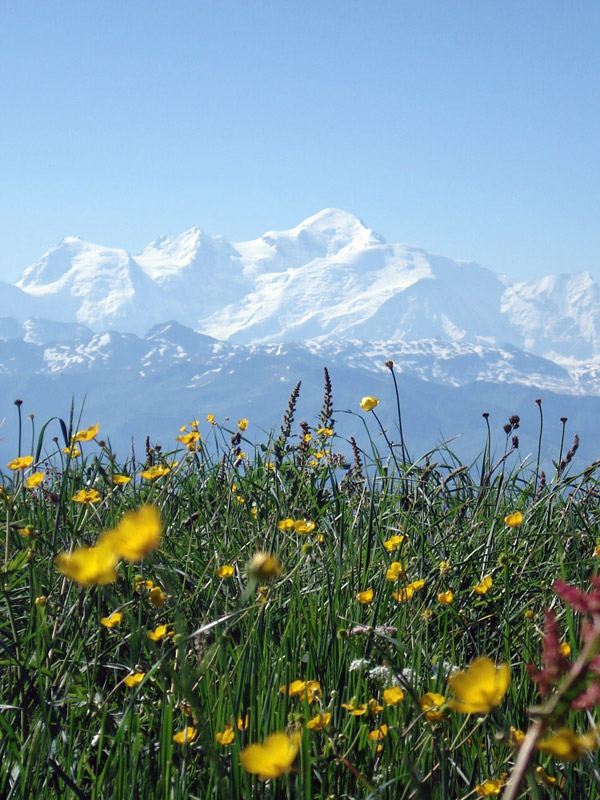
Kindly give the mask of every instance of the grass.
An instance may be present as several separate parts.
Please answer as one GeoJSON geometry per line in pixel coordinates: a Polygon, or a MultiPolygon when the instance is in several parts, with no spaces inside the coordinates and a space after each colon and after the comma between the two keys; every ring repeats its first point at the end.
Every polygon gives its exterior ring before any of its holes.
{"type": "MultiPolygon", "coordinates": [[[[169,453],[148,445],[142,458],[121,461],[99,437],[79,442],[80,457],[67,453],[78,424],[57,419],[30,438],[19,417],[14,449],[34,456],[30,467],[3,471],[0,501],[5,543],[0,598],[0,796],[4,798],[165,798],[301,798],[315,800],[346,798],[468,798],[499,789],[519,755],[509,730],[532,728],[530,708],[541,701],[526,664],[540,665],[544,609],[554,608],[563,642],[571,648],[566,667],[572,674],[580,646],[581,616],[559,599],[552,587],[557,578],[586,589],[597,565],[598,481],[596,466],[574,475],[567,460],[540,490],[539,467],[514,464],[510,427],[502,453],[494,459],[490,437],[477,463],[465,466],[445,447],[414,462],[378,423],[375,410],[360,414],[365,427],[350,444],[336,438],[330,390],[326,380],[326,399],[314,425],[301,424],[293,434],[294,397],[279,435],[254,446],[248,428],[202,421],[173,436],[202,431],[169,453]],[[121,562],[117,582],[83,588],[56,570],[56,554],[94,543],[101,531],[117,526],[124,512],[148,503],[158,506],[164,526],[161,547],[139,563],[121,562]],[[511,682],[503,699],[487,714],[461,714],[442,706],[440,720],[427,719],[418,700],[428,691],[451,697],[447,678],[480,656],[511,664],[511,682]],[[273,732],[300,730],[299,754],[281,777],[263,781],[240,766],[240,752],[273,732]],[[257,550],[277,556],[284,572],[269,581],[246,571],[257,550]],[[405,697],[393,706],[382,701],[385,688],[399,684],[405,697]],[[99,493],[97,503],[73,503],[78,491],[93,488],[99,493]],[[319,682],[307,691],[290,695],[286,688],[298,680],[319,682]],[[331,714],[322,730],[309,730],[305,723],[321,714],[331,714]],[[139,477],[152,464],[170,468],[154,480],[139,477]],[[194,740],[181,745],[172,738],[187,727],[196,731],[194,740]],[[149,582],[165,594],[163,607],[151,604],[149,582]],[[99,621],[117,611],[124,614],[118,627],[106,627],[99,621]],[[127,688],[123,679],[135,672],[145,673],[140,685],[127,688]],[[35,471],[45,473],[39,486],[29,489],[24,481],[35,471]],[[146,634],[166,623],[169,634],[153,642],[146,634]],[[313,522],[304,533],[281,522],[288,520],[313,522]],[[524,519],[512,528],[503,519],[519,509],[524,519]],[[404,570],[394,582],[385,576],[394,561],[404,570]],[[483,594],[472,589],[489,575],[492,587],[483,594]],[[228,727],[235,736],[228,745],[216,740],[228,727]],[[361,604],[356,595],[372,588],[372,601],[361,604]],[[232,577],[218,578],[217,568],[232,565],[232,577]],[[437,597],[451,589],[454,601],[444,605],[437,597]],[[112,483],[116,474],[132,477],[126,485],[112,483]],[[365,705],[366,713],[355,716],[347,707],[365,705]]],[[[591,751],[568,763],[534,749],[516,797],[600,797],[600,774],[591,751]],[[559,786],[551,789],[534,770],[540,765],[559,786]]],[[[542,732],[564,725],[582,735],[596,723],[596,708],[547,714],[542,732]]]]}

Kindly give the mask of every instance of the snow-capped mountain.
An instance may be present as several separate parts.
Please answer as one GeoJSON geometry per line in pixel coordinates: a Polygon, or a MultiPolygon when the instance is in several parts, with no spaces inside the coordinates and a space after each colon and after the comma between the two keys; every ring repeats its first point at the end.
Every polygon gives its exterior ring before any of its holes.
{"type": "Polygon", "coordinates": [[[11,316],[21,323],[30,316],[58,322],[83,324],[97,332],[111,329],[143,335],[150,326],[172,318],[189,327],[219,339],[246,344],[325,338],[416,340],[435,337],[500,346],[508,343],[536,354],[556,359],[592,360],[600,356],[600,289],[588,273],[554,276],[523,283],[493,273],[475,263],[453,260],[407,244],[389,244],[350,213],[328,208],[287,231],[270,231],[254,241],[232,243],[194,228],[176,237],[160,237],[136,256],[69,237],[24,271],[16,286],[5,285],[0,293],[0,316],[11,316]]]}

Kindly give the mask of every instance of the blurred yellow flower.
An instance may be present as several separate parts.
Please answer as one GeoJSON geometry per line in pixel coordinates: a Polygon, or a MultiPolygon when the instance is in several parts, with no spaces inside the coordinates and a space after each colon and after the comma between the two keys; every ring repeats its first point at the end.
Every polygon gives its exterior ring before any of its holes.
{"type": "Polygon", "coordinates": [[[487,714],[502,701],[510,683],[510,668],[508,664],[504,663],[497,667],[491,659],[484,657],[477,657],[465,671],[455,673],[449,678],[448,685],[451,690],[460,700],[448,700],[449,707],[461,713],[487,714]]]}
{"type": "Polygon", "coordinates": [[[34,602],[36,606],[45,607],[47,604],[48,600],[47,596],[43,595],[36,597],[34,602]]]}
{"type": "Polygon", "coordinates": [[[101,497],[99,493],[96,489],[82,489],[71,498],[73,502],[84,504],[91,504],[96,503],[101,501],[101,497]]]}
{"type": "Polygon", "coordinates": [[[444,576],[449,573],[452,569],[452,565],[450,561],[446,560],[442,560],[439,564],[439,570],[441,575],[444,576]]]}
{"type": "Polygon", "coordinates": [[[224,730],[221,732],[217,732],[215,736],[217,742],[223,746],[227,746],[233,742],[235,738],[235,733],[231,725],[226,725],[224,730]]]}
{"type": "Polygon", "coordinates": [[[537,766],[535,770],[537,780],[549,788],[554,788],[557,786],[558,782],[556,778],[552,776],[550,776],[542,766],[537,766]]]}
{"type": "Polygon", "coordinates": [[[396,705],[404,699],[404,691],[398,686],[391,686],[393,687],[386,688],[383,692],[383,702],[388,705],[396,705]]]}
{"type": "Polygon", "coordinates": [[[197,738],[198,732],[196,728],[190,726],[186,726],[184,730],[173,735],[172,739],[175,743],[180,744],[186,744],[192,742],[197,738]]]}
{"type": "Polygon", "coordinates": [[[522,730],[514,728],[513,726],[510,726],[509,733],[509,744],[514,747],[519,747],[525,738],[525,734],[522,730]]]}
{"type": "Polygon", "coordinates": [[[476,786],[476,795],[479,797],[489,797],[499,795],[504,784],[501,779],[497,779],[493,780],[489,779],[482,784],[476,786]]]}
{"type": "Polygon", "coordinates": [[[276,556],[263,552],[256,552],[247,565],[247,571],[250,577],[262,581],[269,581],[278,577],[282,574],[283,570],[282,566],[276,556]]]}
{"type": "Polygon", "coordinates": [[[523,516],[521,511],[517,511],[508,515],[504,517],[504,522],[507,526],[512,527],[518,527],[522,524],[523,516]]]}
{"type": "Polygon", "coordinates": [[[121,474],[116,474],[112,476],[112,483],[115,485],[126,485],[131,481],[131,477],[121,474]]]}
{"type": "Polygon", "coordinates": [[[146,674],[145,672],[135,672],[125,677],[123,682],[126,686],[130,688],[138,686],[144,678],[146,674]]]}
{"type": "Polygon", "coordinates": [[[38,533],[36,529],[32,525],[28,525],[24,527],[26,528],[18,529],[18,534],[25,538],[33,538],[37,537],[38,533]]]}
{"type": "Polygon", "coordinates": [[[410,583],[405,587],[401,588],[396,592],[392,592],[392,597],[399,602],[405,602],[411,599],[415,592],[423,588],[426,582],[422,579],[420,579],[410,583]]]}
{"type": "Polygon", "coordinates": [[[163,639],[167,636],[168,631],[168,627],[165,623],[157,626],[154,631],[150,631],[146,634],[148,639],[152,641],[159,641],[163,639]]]}
{"type": "Polygon", "coordinates": [[[206,417],[206,421],[213,425],[216,424],[215,415],[211,413],[208,413],[206,417]]]}
{"type": "Polygon", "coordinates": [[[117,576],[115,568],[119,557],[110,546],[100,543],[93,547],[86,547],[76,548],[72,553],[62,553],[56,556],[55,563],[59,571],[64,575],[82,586],[103,585],[116,581],[117,576]]]}
{"type": "Polygon", "coordinates": [[[100,424],[101,423],[97,423],[91,426],[86,429],[78,431],[72,438],[72,443],[86,441],[90,441],[95,438],[99,430],[100,424]]]}
{"type": "Polygon", "coordinates": [[[145,583],[150,583],[151,587],[149,593],[149,600],[151,604],[157,608],[162,608],[165,603],[165,595],[162,589],[158,586],[152,587],[152,581],[148,581],[145,583]]]}
{"type": "Polygon", "coordinates": [[[574,761],[584,754],[596,749],[598,744],[596,732],[591,731],[583,736],[579,737],[570,729],[563,727],[547,738],[539,742],[536,746],[539,751],[548,753],[562,761],[574,761]]]}
{"type": "Polygon", "coordinates": [[[368,604],[372,602],[374,597],[374,591],[372,587],[368,589],[360,592],[356,595],[356,599],[362,604],[368,604]]]}
{"type": "Polygon", "coordinates": [[[316,524],[312,521],[302,519],[304,520],[296,520],[293,524],[294,530],[298,533],[305,534],[310,533],[315,530],[316,524]]]}
{"type": "Polygon", "coordinates": [[[154,585],[152,580],[145,579],[141,576],[136,576],[134,580],[134,588],[137,590],[144,588],[150,590],[154,585]]]}
{"type": "Polygon", "coordinates": [[[123,618],[123,612],[114,612],[107,617],[102,617],[100,620],[100,624],[104,626],[109,628],[113,628],[118,627],[121,622],[123,618]]]}
{"type": "Polygon", "coordinates": [[[360,404],[361,409],[367,412],[375,408],[379,403],[378,398],[370,396],[366,396],[361,399],[360,404]]]}
{"type": "Polygon", "coordinates": [[[566,658],[571,654],[571,648],[569,644],[565,642],[561,642],[559,645],[559,651],[560,655],[566,658]]]}
{"type": "Polygon", "coordinates": [[[277,524],[278,530],[284,531],[293,529],[294,525],[294,520],[291,518],[287,518],[279,521],[277,524]]]}
{"type": "Polygon", "coordinates": [[[395,581],[405,576],[405,572],[403,567],[400,562],[394,561],[396,562],[392,562],[386,572],[386,579],[390,581],[395,581]]]}
{"type": "Polygon", "coordinates": [[[429,692],[419,697],[419,704],[424,716],[427,721],[434,722],[442,721],[447,715],[446,710],[442,708],[445,704],[446,700],[444,696],[434,692],[429,692]]]}
{"type": "Polygon", "coordinates": [[[478,594],[482,595],[487,593],[493,585],[492,576],[487,574],[477,585],[473,586],[473,591],[478,594]]]}
{"type": "Polygon", "coordinates": [[[328,427],[321,427],[317,429],[317,434],[321,435],[325,437],[331,437],[333,434],[333,429],[328,427]]]}
{"type": "Polygon", "coordinates": [[[447,591],[439,593],[437,597],[439,603],[443,605],[448,605],[453,603],[454,597],[452,590],[447,590],[447,591]]]}
{"type": "Polygon", "coordinates": [[[145,504],[136,510],[125,512],[117,526],[113,529],[102,533],[98,543],[104,543],[111,547],[118,555],[129,561],[139,561],[160,545],[162,530],[162,524],[159,512],[155,506],[150,504],[145,504]]]}
{"type": "Polygon", "coordinates": [[[246,431],[248,426],[248,419],[243,418],[238,420],[238,427],[241,432],[246,431]]]}
{"type": "Polygon", "coordinates": [[[320,731],[328,727],[331,721],[331,715],[330,711],[325,713],[321,713],[314,717],[306,723],[306,727],[310,730],[320,731]]]}
{"type": "Polygon", "coordinates": [[[35,488],[43,482],[45,476],[45,472],[34,472],[29,476],[25,479],[24,484],[26,488],[35,488]]]}
{"type": "Polygon", "coordinates": [[[271,778],[277,778],[289,771],[298,753],[302,738],[300,732],[294,732],[290,735],[281,732],[269,735],[262,744],[253,744],[244,749],[240,754],[240,760],[243,768],[248,772],[258,775],[259,780],[264,781],[271,778]]]}
{"type": "Polygon", "coordinates": [[[384,546],[387,551],[391,552],[398,548],[400,544],[404,541],[404,535],[394,535],[384,542],[384,546]]]}
{"type": "Polygon", "coordinates": [[[234,568],[232,565],[224,564],[217,569],[216,572],[217,577],[221,579],[225,579],[233,576],[234,572],[234,568]]]}
{"type": "Polygon", "coordinates": [[[12,470],[15,471],[26,469],[28,467],[32,464],[34,460],[33,456],[25,456],[23,457],[18,457],[8,462],[7,467],[12,470]]]}
{"type": "Polygon", "coordinates": [[[77,446],[73,445],[72,446],[66,447],[62,449],[62,452],[73,459],[81,456],[82,452],[77,446]]]}
{"type": "Polygon", "coordinates": [[[387,724],[383,723],[380,727],[369,732],[368,737],[371,740],[376,741],[380,741],[387,736],[388,732],[388,728],[387,724]]]}
{"type": "Polygon", "coordinates": [[[308,681],[296,680],[287,686],[286,685],[280,686],[280,692],[287,694],[291,697],[296,696],[301,696],[302,699],[307,699],[308,703],[311,704],[316,700],[320,699],[322,695],[322,691],[320,683],[318,681],[310,680],[308,681]]]}

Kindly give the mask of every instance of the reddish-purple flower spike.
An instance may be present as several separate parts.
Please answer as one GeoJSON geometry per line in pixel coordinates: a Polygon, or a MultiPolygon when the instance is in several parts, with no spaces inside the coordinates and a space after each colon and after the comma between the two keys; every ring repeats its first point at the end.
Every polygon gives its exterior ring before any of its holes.
{"type": "Polygon", "coordinates": [[[554,612],[546,609],[545,615],[544,630],[542,648],[542,656],[543,670],[537,671],[533,665],[528,665],[528,671],[532,680],[539,684],[539,691],[542,696],[547,695],[552,688],[568,670],[569,664],[560,647],[560,635],[554,612]]]}
{"type": "Polygon", "coordinates": [[[588,710],[599,704],[600,704],[600,683],[593,682],[571,702],[570,706],[574,709],[588,710]]]}
{"type": "Polygon", "coordinates": [[[598,576],[594,575],[590,579],[593,586],[593,590],[587,593],[561,580],[557,580],[553,585],[554,591],[575,611],[592,616],[596,616],[600,615],[600,580],[598,576]]]}

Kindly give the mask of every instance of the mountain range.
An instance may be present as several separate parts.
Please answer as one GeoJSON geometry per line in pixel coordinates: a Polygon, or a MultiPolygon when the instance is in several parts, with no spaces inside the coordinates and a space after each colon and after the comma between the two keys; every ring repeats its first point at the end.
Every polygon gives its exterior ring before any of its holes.
{"type": "MultiPolygon", "coordinates": [[[[580,428],[582,456],[595,460],[600,389],[600,289],[587,271],[519,282],[470,262],[454,260],[409,244],[389,244],[350,213],[328,208],[287,231],[270,231],[254,241],[232,243],[194,227],[177,237],[160,237],[136,255],[68,237],[23,271],[15,285],[0,281],[0,388],[5,399],[0,412],[10,420],[10,402],[20,395],[35,416],[65,416],[71,397],[85,405],[84,416],[101,417],[106,432],[119,446],[147,433],[170,446],[180,424],[206,414],[253,417],[256,435],[277,425],[292,387],[301,379],[307,405],[301,415],[316,418],[321,400],[323,365],[331,370],[344,435],[362,425],[353,413],[361,395],[379,393],[390,402],[380,408],[384,423],[393,430],[395,402],[386,360],[393,359],[416,454],[460,433],[459,447],[471,458],[483,444],[481,414],[493,411],[499,432],[510,413],[531,419],[531,427],[522,431],[523,451],[536,445],[540,394],[546,407],[556,406],[557,417],[566,416],[580,428]]],[[[0,453],[11,455],[15,445],[9,420],[0,431],[0,453]]]]}

